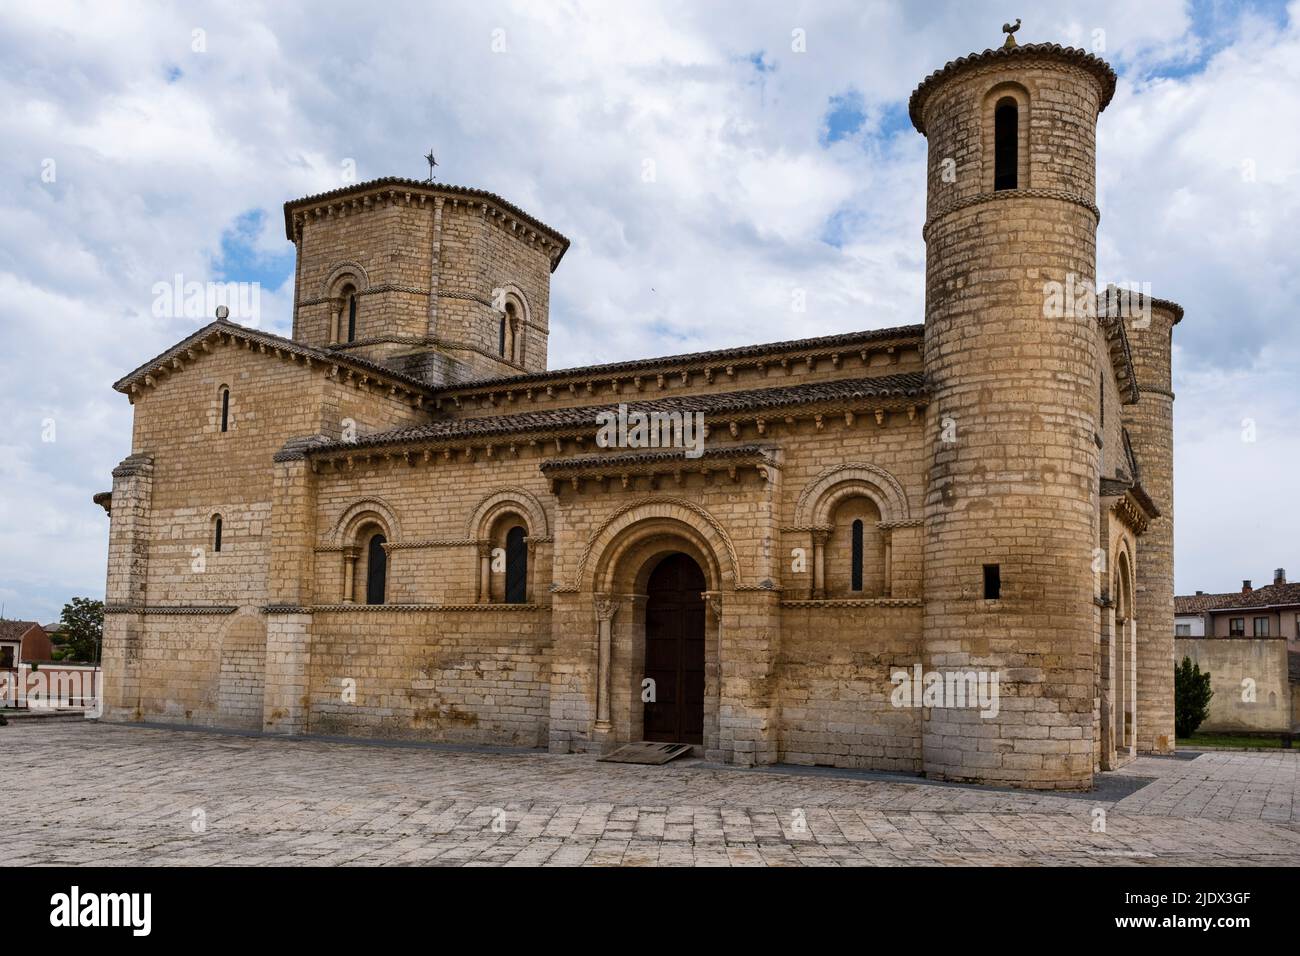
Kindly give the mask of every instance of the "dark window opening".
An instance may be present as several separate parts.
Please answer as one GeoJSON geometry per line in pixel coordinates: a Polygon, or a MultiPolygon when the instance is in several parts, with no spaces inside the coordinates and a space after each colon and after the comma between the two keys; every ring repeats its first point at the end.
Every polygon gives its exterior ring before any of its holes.
{"type": "Polygon", "coordinates": [[[515,526],[509,530],[506,536],[506,572],[504,599],[505,603],[522,604],[527,602],[527,553],[526,530],[521,526],[515,526]]]}
{"type": "Polygon", "coordinates": [[[499,340],[498,347],[500,356],[504,357],[506,352],[506,340],[507,316],[502,313],[499,324],[499,340]]]}
{"type": "Polygon", "coordinates": [[[994,191],[1018,188],[1018,104],[1012,98],[1004,98],[996,105],[994,118],[995,134],[994,159],[995,163],[994,176],[994,191]]]}
{"type": "Polygon", "coordinates": [[[853,522],[851,528],[851,590],[860,593],[863,589],[864,526],[863,521],[859,519],[853,522]]]}
{"type": "Polygon", "coordinates": [[[386,553],[383,546],[386,542],[386,537],[382,534],[374,534],[368,543],[367,562],[366,601],[367,605],[380,605],[385,603],[386,580],[386,553]]]}
{"type": "Polygon", "coordinates": [[[985,600],[1000,600],[1000,566],[996,564],[985,564],[983,568],[983,595],[985,600]]]}
{"type": "Polygon", "coordinates": [[[221,395],[221,412],[220,429],[223,433],[228,431],[229,411],[229,388],[223,388],[221,395]]]}
{"type": "Polygon", "coordinates": [[[221,516],[217,515],[213,522],[213,548],[214,552],[221,552],[222,548],[222,540],[223,522],[221,516]]]}
{"type": "Polygon", "coordinates": [[[347,340],[349,343],[355,341],[356,335],[357,305],[357,297],[355,292],[351,292],[348,297],[348,313],[347,340]]]}
{"type": "Polygon", "coordinates": [[[1100,423],[1104,429],[1105,421],[1105,372],[1103,370],[1100,376],[1100,423]]]}

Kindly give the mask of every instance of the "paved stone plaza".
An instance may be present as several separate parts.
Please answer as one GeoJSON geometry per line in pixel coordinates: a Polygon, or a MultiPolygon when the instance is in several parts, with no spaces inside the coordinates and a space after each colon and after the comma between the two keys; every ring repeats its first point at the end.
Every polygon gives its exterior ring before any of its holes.
{"type": "Polygon", "coordinates": [[[1117,773],[1102,775],[1098,792],[1068,796],[946,785],[895,777],[798,769],[744,770],[684,760],[659,768],[598,763],[590,756],[483,752],[252,736],[77,721],[28,720],[0,729],[7,826],[0,829],[0,865],[55,864],[150,865],[434,864],[439,865],[954,865],[1062,864],[1094,866],[1160,864],[1300,865],[1300,751],[1207,753],[1192,759],[1144,757],[1117,773]],[[1104,810],[1105,832],[1093,832],[1098,809],[1104,810]]]}

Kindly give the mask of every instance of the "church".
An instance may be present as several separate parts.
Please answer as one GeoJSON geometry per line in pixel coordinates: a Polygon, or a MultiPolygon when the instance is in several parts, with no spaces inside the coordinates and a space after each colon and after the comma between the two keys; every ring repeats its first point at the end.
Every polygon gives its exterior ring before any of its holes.
{"type": "Polygon", "coordinates": [[[1094,54],[1053,44],[1008,45],[954,60],[922,81],[908,102],[913,126],[928,139],[925,312],[917,324],[552,371],[548,366],[550,281],[570,246],[562,233],[492,192],[427,181],[382,177],[285,203],[284,228],[297,253],[291,338],[216,318],[114,384],[133,406],[132,447],[97,500],[111,515],[104,643],[105,719],[601,754],[641,741],[683,744],[712,762],[860,768],[1033,789],[1089,789],[1095,774],[1174,747],[1171,335],[1183,309],[1161,298],[1060,297],[1096,272],[1096,122],[1115,92],[1116,73],[1094,54]]]}

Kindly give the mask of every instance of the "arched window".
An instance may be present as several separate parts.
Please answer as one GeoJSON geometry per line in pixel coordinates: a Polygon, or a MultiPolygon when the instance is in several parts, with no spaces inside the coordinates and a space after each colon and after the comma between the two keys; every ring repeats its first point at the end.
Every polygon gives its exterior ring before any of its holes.
{"type": "Polygon", "coordinates": [[[367,548],[366,599],[367,605],[379,605],[385,603],[386,585],[386,553],[383,546],[386,542],[386,537],[381,533],[376,533],[369,540],[367,548]]]}
{"type": "Polygon", "coordinates": [[[343,295],[345,300],[347,313],[347,321],[345,341],[350,343],[356,340],[358,299],[355,287],[348,285],[343,290],[343,295]]]}
{"type": "Polygon", "coordinates": [[[221,404],[220,419],[220,431],[224,433],[228,431],[229,417],[229,406],[230,392],[228,387],[222,386],[220,393],[221,404]]]}
{"type": "Polygon", "coordinates": [[[997,102],[994,113],[994,191],[1018,188],[1018,163],[1019,157],[1018,120],[1018,105],[1015,99],[1008,96],[1001,99],[997,102]]]}
{"type": "Polygon", "coordinates": [[[499,355],[503,357],[506,355],[507,316],[507,314],[502,313],[499,324],[498,349],[499,355]]]}
{"type": "Polygon", "coordinates": [[[825,593],[827,597],[876,597],[886,595],[885,552],[885,532],[880,529],[881,514],[874,501],[864,495],[847,495],[836,504],[830,514],[831,534],[825,546],[825,593]]]}
{"type": "Polygon", "coordinates": [[[863,588],[864,529],[864,524],[861,518],[853,521],[851,528],[851,590],[855,592],[861,592],[863,588]]]}
{"type": "Polygon", "coordinates": [[[222,552],[222,544],[223,520],[220,514],[213,516],[212,523],[212,547],[214,552],[222,552]]]}
{"type": "Polygon", "coordinates": [[[522,604],[527,602],[527,565],[528,559],[525,527],[515,526],[508,531],[506,537],[506,573],[504,599],[505,603],[522,604]]]}

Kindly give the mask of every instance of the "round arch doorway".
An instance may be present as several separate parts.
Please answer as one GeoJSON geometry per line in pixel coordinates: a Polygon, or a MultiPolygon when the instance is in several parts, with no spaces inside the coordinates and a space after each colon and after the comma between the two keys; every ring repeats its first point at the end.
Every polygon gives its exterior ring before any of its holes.
{"type": "Polygon", "coordinates": [[[645,636],[645,677],[654,681],[654,699],[644,702],[644,739],[648,741],[691,744],[703,744],[705,697],[705,606],[703,593],[707,588],[705,576],[699,565],[687,554],[674,552],[663,559],[651,573],[646,585],[645,636]]]}

